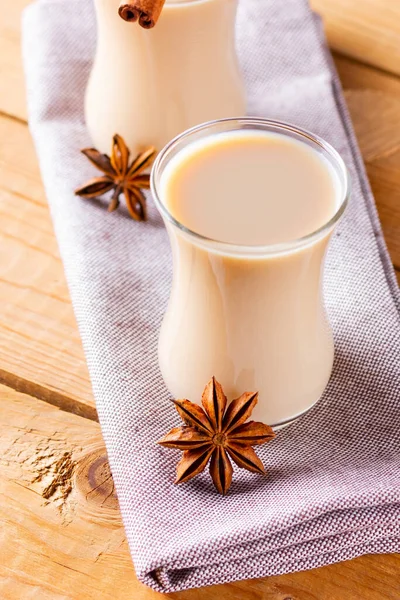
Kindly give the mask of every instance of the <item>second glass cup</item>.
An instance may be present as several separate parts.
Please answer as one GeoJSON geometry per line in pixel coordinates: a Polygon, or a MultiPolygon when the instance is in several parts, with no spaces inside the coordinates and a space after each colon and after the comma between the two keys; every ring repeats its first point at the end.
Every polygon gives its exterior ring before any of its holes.
{"type": "MultiPolygon", "coordinates": [[[[184,133],[168,144],[159,155],[152,170],[152,191],[157,206],[165,222],[172,246],[173,262],[173,280],[169,303],[162,325],[159,341],[159,361],[162,374],[169,390],[174,397],[199,401],[205,385],[213,375],[220,381],[228,398],[235,398],[245,391],[259,391],[259,402],[252,416],[276,428],[289,424],[310,409],[321,396],[330,378],[334,354],[332,334],[325,311],[322,292],[323,264],[329,240],[336,225],[345,210],[349,195],[349,177],[342,159],[332,147],[320,138],[290,125],[276,121],[248,118],[238,118],[205,123],[184,133]],[[229,137],[229,144],[251,134],[304,145],[328,165],[335,179],[336,204],[320,227],[296,239],[289,239],[266,245],[239,244],[206,237],[178,221],[171,210],[162,181],[167,169],[173,169],[174,158],[209,140],[216,140],[221,134],[229,137]]],[[[270,190],[258,189],[261,203],[270,190]]],[[[242,206],[246,211],[246,197],[242,206]]],[[[254,228],[260,230],[259,222],[254,228]]],[[[193,158],[192,167],[197,166],[193,158]]]]}

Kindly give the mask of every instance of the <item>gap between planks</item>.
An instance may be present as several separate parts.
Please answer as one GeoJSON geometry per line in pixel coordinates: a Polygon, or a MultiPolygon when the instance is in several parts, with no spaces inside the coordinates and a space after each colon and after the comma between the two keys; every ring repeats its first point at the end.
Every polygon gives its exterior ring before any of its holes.
{"type": "Polygon", "coordinates": [[[98,415],[95,407],[80,402],[75,399],[53,389],[49,389],[44,385],[31,381],[15,374],[0,368],[0,383],[17,392],[26,394],[39,400],[43,401],[64,411],[98,423],[98,415]]]}
{"type": "Polygon", "coordinates": [[[0,117],[2,117],[7,118],[11,120],[27,126],[28,126],[28,121],[25,119],[13,114],[6,111],[0,110],[0,117]]]}

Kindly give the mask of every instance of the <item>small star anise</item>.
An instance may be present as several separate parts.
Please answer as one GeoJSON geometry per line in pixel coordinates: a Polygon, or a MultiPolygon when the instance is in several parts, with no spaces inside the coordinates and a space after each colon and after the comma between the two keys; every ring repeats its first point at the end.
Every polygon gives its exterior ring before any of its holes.
{"type": "Polygon", "coordinates": [[[264,466],[252,447],[266,443],[275,437],[272,428],[262,423],[251,421],[246,423],[258,401],[258,393],[250,392],[245,393],[227,405],[227,399],[220,384],[213,377],[204,390],[202,397],[203,408],[188,400],[173,400],[177,410],[186,426],[175,428],[158,442],[163,447],[176,448],[184,452],[183,456],[177,467],[177,476],[176,483],[186,482],[204,471],[210,459],[210,473],[214,484],[219,493],[225,495],[231,485],[233,469],[229,456],[240,467],[256,473],[265,474],[264,466]]]}
{"type": "Polygon", "coordinates": [[[93,148],[87,148],[80,151],[105,175],[93,178],[84,185],[75,190],[75,194],[87,198],[94,198],[112,190],[114,191],[108,209],[110,213],[118,208],[120,194],[124,193],[126,204],[131,217],[138,221],[146,220],[146,198],[141,190],[150,188],[150,176],[142,172],[150,166],[157,151],[152,147],[137,155],[133,161],[129,163],[130,152],[123,139],[120,135],[116,134],[113,138],[111,156],[104,154],[93,148]]]}

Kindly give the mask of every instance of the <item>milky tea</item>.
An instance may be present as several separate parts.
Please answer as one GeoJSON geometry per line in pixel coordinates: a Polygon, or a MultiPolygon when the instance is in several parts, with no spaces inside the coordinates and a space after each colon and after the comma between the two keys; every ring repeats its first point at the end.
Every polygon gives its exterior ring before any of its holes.
{"type": "Polygon", "coordinates": [[[175,142],[166,154],[160,156],[153,172],[153,184],[156,200],[166,223],[172,246],[174,270],[170,300],[162,325],[159,343],[159,363],[166,385],[173,396],[199,402],[203,388],[213,375],[221,382],[228,397],[233,399],[245,391],[259,391],[259,403],[252,416],[274,426],[290,422],[313,406],[327,385],[332,369],[334,349],[332,337],[323,302],[322,279],[324,257],[333,228],[345,205],[347,177],[343,163],[337,153],[325,143],[287,126],[255,120],[253,127],[239,126],[248,122],[243,119],[206,125],[175,142]]]}

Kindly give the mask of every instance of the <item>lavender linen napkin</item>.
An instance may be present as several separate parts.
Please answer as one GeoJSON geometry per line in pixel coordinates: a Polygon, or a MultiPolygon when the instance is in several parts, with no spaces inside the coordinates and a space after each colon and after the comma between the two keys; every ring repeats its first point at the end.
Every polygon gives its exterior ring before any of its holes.
{"type": "Polygon", "coordinates": [[[206,474],[178,488],[172,484],[178,455],[155,445],[155,441],[178,421],[158,369],[156,348],[159,325],[166,305],[171,276],[171,258],[165,230],[150,198],[149,223],[136,225],[123,211],[108,216],[101,203],[75,198],[72,190],[94,173],[78,150],[90,143],[83,119],[83,95],[91,63],[95,36],[92,4],[81,0],[41,0],[25,10],[23,31],[30,121],[61,252],[88,363],[99,416],[137,576],[154,589],[167,592],[218,583],[308,569],[370,553],[386,553],[400,550],[399,398],[400,335],[398,291],[369,188],[336,75],[318,23],[304,0],[241,0],[238,18],[238,46],[249,95],[249,114],[281,119],[308,128],[332,142],[350,167],[354,190],[352,203],[331,245],[326,276],[327,303],[336,338],[336,359],[333,377],[322,400],[310,414],[279,434],[278,439],[258,452],[271,473],[267,479],[237,470],[229,497],[217,496],[206,474]]]}

